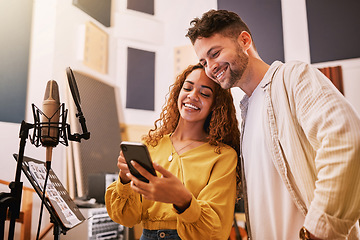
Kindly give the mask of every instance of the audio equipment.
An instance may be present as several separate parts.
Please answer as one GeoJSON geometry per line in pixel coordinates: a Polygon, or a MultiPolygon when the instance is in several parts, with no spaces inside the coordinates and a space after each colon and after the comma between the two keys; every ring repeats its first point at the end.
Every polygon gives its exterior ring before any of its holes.
{"type": "Polygon", "coordinates": [[[71,240],[75,239],[92,240],[129,240],[129,229],[119,224],[112,221],[107,212],[105,208],[80,208],[80,210],[87,220],[83,223],[70,231],[65,235],[60,238],[63,240],[71,240]]]}
{"type": "Polygon", "coordinates": [[[112,182],[116,181],[118,177],[118,173],[113,174],[101,173],[96,173],[94,174],[90,174],[88,177],[88,191],[87,198],[95,198],[97,203],[105,204],[104,196],[105,196],[106,189],[112,182]]]}

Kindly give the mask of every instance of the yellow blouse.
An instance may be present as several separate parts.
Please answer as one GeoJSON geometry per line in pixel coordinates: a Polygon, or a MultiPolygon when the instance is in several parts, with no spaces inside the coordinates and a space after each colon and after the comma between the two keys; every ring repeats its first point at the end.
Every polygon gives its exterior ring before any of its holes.
{"type": "Polygon", "coordinates": [[[177,229],[179,236],[183,239],[202,239],[206,240],[217,239],[228,239],[233,221],[234,207],[236,195],[236,173],[237,155],[235,150],[226,145],[221,148],[221,154],[215,153],[215,146],[205,143],[180,155],[173,153],[173,160],[169,163],[168,158],[173,148],[168,134],[161,139],[156,147],[148,146],[152,160],[156,162],[176,176],[182,181],[188,190],[192,193],[193,197],[191,204],[183,213],[178,213],[172,204],[150,201],[142,198],[140,194],[133,192],[129,184],[122,184],[119,179],[111,184],[107,189],[105,196],[105,201],[107,210],[112,220],[125,226],[131,227],[141,222],[144,228],[149,230],[164,229],[177,229]]]}

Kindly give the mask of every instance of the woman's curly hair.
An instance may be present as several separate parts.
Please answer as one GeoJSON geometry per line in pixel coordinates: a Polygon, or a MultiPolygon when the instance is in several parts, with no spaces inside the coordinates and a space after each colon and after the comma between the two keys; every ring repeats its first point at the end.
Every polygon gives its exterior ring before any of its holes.
{"type": "MultiPolygon", "coordinates": [[[[218,153],[221,153],[221,145],[226,144],[234,148],[239,157],[240,154],[240,135],[237,118],[232,96],[230,90],[223,89],[217,84],[215,84],[214,94],[215,98],[213,104],[213,110],[207,118],[204,125],[204,129],[208,134],[208,143],[218,147],[214,150],[218,153]]],[[[173,132],[176,128],[179,121],[180,115],[177,103],[180,92],[187,77],[191,72],[197,69],[205,70],[201,64],[189,65],[181,74],[177,76],[176,81],[170,86],[168,95],[167,96],[167,101],[164,105],[159,119],[155,121],[153,129],[150,129],[147,135],[143,136],[142,140],[152,146],[156,146],[161,138],[165,135],[173,132]]],[[[240,183],[240,163],[238,158],[237,170],[238,170],[237,182],[240,183]]]]}

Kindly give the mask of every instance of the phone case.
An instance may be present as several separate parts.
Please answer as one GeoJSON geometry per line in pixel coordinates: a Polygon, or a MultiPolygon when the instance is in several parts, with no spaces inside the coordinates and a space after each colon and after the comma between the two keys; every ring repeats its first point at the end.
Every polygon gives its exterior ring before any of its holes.
{"type": "Polygon", "coordinates": [[[144,144],[136,142],[122,142],[120,145],[122,151],[130,171],[132,175],[145,182],[150,182],[136,170],[130,162],[133,160],[140,164],[143,167],[149,172],[153,175],[156,176],[156,172],[154,168],[153,167],[150,155],[147,148],[144,144]]]}

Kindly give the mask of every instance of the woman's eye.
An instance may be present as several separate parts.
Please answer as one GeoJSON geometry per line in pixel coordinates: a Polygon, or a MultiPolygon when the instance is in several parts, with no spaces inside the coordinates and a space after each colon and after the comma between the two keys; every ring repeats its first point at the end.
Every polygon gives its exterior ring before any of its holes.
{"type": "Polygon", "coordinates": [[[191,89],[189,88],[184,87],[182,88],[186,91],[191,91],[191,89]]]}
{"type": "Polygon", "coordinates": [[[201,93],[202,96],[206,97],[210,97],[210,94],[205,93],[201,93]]]}

